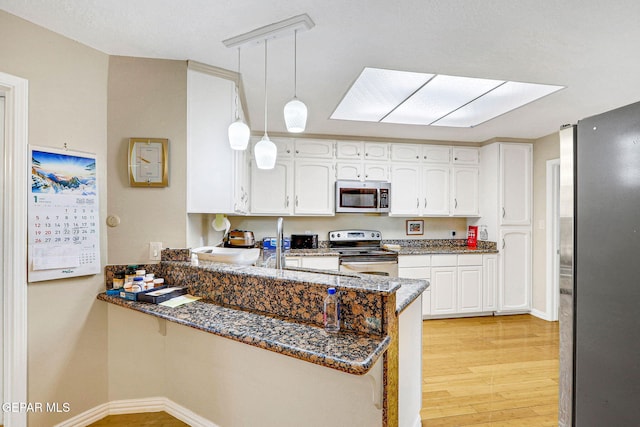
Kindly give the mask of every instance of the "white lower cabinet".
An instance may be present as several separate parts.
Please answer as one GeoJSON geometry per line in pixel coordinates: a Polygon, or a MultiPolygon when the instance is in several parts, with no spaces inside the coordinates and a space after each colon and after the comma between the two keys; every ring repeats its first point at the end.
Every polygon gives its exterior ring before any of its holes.
{"type": "Polygon", "coordinates": [[[287,267],[295,267],[328,270],[339,271],[339,262],[337,256],[287,256],[285,259],[285,263],[287,267]]]}
{"type": "Polygon", "coordinates": [[[509,229],[503,227],[500,231],[500,239],[498,243],[501,247],[499,298],[498,310],[502,312],[525,312],[530,310],[531,292],[531,232],[529,228],[517,228],[509,229]]]}
{"type": "Polygon", "coordinates": [[[430,286],[423,294],[423,318],[440,317],[453,317],[474,314],[490,313],[497,310],[497,298],[498,256],[494,254],[466,254],[462,255],[399,255],[399,277],[423,279],[430,281],[430,286]]]}
{"type": "MultiPolygon", "coordinates": [[[[430,275],[431,271],[430,266],[431,255],[404,255],[398,257],[398,271],[399,277],[417,279],[430,280],[430,275]]],[[[422,293],[422,316],[427,317],[431,315],[431,287],[429,287],[422,293]]]]}

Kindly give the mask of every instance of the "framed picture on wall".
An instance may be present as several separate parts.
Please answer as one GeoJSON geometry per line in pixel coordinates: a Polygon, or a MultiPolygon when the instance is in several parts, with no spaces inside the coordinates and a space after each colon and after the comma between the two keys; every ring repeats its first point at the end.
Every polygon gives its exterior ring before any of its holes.
{"type": "Polygon", "coordinates": [[[406,223],[406,234],[409,235],[423,235],[424,233],[424,221],[422,220],[407,220],[406,223]]]}

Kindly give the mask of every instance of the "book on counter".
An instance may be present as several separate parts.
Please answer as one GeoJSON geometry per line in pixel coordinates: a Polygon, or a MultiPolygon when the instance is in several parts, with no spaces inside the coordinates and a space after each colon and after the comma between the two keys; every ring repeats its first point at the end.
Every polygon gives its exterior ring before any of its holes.
{"type": "Polygon", "coordinates": [[[187,289],[182,287],[170,287],[166,288],[154,290],[148,292],[142,293],[137,296],[137,300],[143,302],[147,302],[157,304],[179,296],[183,295],[187,293],[187,289]]]}

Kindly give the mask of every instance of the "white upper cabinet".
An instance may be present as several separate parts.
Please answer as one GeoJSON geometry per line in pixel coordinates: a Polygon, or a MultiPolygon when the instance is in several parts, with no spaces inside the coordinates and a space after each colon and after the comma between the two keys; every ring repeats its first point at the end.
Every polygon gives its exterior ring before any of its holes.
{"type": "Polygon", "coordinates": [[[334,156],[334,146],[335,142],[331,140],[305,139],[295,139],[294,144],[294,152],[296,158],[313,158],[332,159],[334,156]]]}
{"type": "Polygon", "coordinates": [[[421,158],[423,162],[430,163],[449,164],[451,161],[451,151],[452,147],[447,146],[431,145],[422,145],[422,151],[421,158]]]}
{"type": "Polygon", "coordinates": [[[422,156],[422,144],[400,144],[392,143],[390,146],[390,157],[392,161],[400,161],[419,162],[422,156]]]}
{"type": "Polygon", "coordinates": [[[479,167],[459,167],[453,166],[451,175],[452,179],[452,200],[451,213],[455,216],[475,216],[479,214],[479,167]]]}
{"type": "Polygon", "coordinates": [[[452,163],[456,165],[479,165],[479,152],[478,148],[468,147],[453,147],[452,163]]]}
{"type": "Polygon", "coordinates": [[[364,167],[364,179],[370,181],[389,181],[389,164],[385,162],[367,162],[365,161],[363,165],[364,167]]]}
{"type": "Polygon", "coordinates": [[[187,186],[186,191],[187,213],[216,213],[243,214],[247,212],[248,204],[247,159],[246,152],[237,152],[230,148],[227,131],[229,124],[234,121],[234,106],[235,82],[216,74],[215,68],[200,64],[190,62],[187,71],[187,186]]]}
{"type": "Polygon", "coordinates": [[[392,163],[391,168],[391,201],[390,205],[391,209],[390,215],[410,216],[419,214],[420,204],[420,189],[419,185],[421,176],[420,165],[408,163],[392,163]]]}
{"type": "Polygon", "coordinates": [[[295,178],[294,187],[295,191],[294,202],[294,214],[301,215],[334,215],[335,194],[334,175],[334,162],[330,160],[308,159],[296,159],[295,164],[295,178]]]}
{"type": "Polygon", "coordinates": [[[293,214],[293,160],[289,159],[278,159],[273,169],[267,170],[257,168],[255,161],[251,161],[251,182],[250,205],[252,214],[257,215],[289,215],[293,214]]]}
{"type": "Polygon", "coordinates": [[[450,167],[447,165],[431,165],[422,167],[422,199],[421,214],[432,216],[448,216],[450,212],[450,167]]]}
{"type": "Polygon", "coordinates": [[[336,164],[336,180],[353,180],[364,181],[364,167],[362,162],[348,162],[339,160],[336,164]]]}
{"type": "Polygon", "coordinates": [[[341,159],[360,160],[364,157],[364,146],[363,142],[357,141],[336,141],[336,155],[337,159],[341,159]]]}
{"type": "Polygon", "coordinates": [[[505,144],[500,144],[500,172],[499,191],[501,212],[500,210],[500,226],[531,226],[532,172],[532,146],[528,144],[505,144]]]}
{"type": "Polygon", "coordinates": [[[364,142],[364,159],[371,161],[385,161],[389,159],[389,143],[364,142]]]}

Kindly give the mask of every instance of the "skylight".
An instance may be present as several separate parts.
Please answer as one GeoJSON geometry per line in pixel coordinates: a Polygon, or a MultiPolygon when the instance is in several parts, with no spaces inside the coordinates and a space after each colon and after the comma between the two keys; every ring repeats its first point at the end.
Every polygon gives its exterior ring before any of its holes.
{"type": "Polygon", "coordinates": [[[330,119],[457,127],[473,127],[564,88],[559,86],[464,77],[409,72],[366,67],[346,94],[332,115],[330,119]]]}

